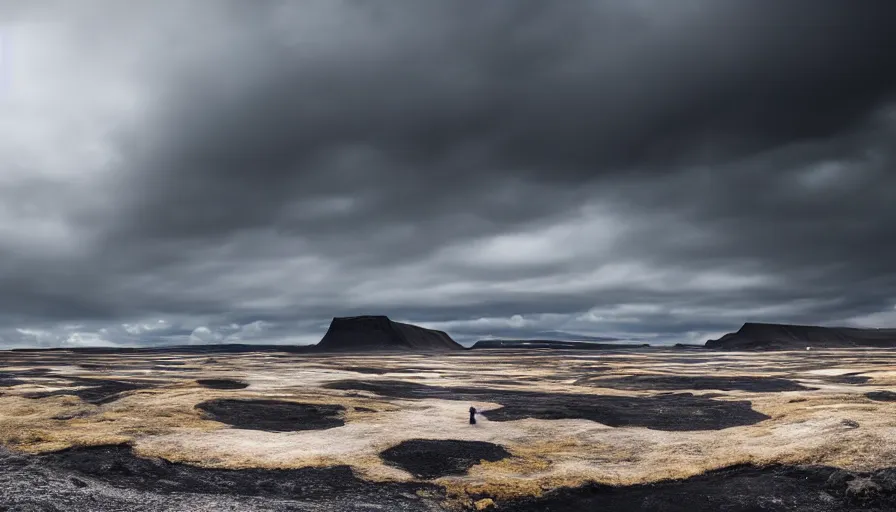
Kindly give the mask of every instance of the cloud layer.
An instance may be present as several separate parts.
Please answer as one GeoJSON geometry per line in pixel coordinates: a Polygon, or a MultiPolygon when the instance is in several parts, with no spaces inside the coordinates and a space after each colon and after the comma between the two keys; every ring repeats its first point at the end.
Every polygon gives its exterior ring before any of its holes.
{"type": "Polygon", "coordinates": [[[749,320],[896,326],[896,205],[895,201],[896,80],[893,2],[796,1],[774,3],[734,0],[555,2],[497,0],[492,2],[307,0],[209,1],[188,2],[4,2],[0,9],[6,83],[0,97],[0,346],[253,342],[304,343],[317,341],[332,316],[373,312],[445,329],[462,341],[491,336],[536,336],[549,331],[654,341],[699,341],[749,320]]]}

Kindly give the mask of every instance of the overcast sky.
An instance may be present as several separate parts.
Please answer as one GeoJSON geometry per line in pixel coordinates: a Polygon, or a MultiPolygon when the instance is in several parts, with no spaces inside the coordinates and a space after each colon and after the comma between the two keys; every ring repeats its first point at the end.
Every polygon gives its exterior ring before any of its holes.
{"type": "Polygon", "coordinates": [[[548,331],[659,342],[702,342],[750,321],[896,327],[896,3],[891,0],[618,0],[590,1],[494,0],[34,1],[1,0],[0,19],[0,347],[244,342],[311,343],[318,341],[332,316],[375,314],[442,329],[464,342],[488,336],[537,337],[548,331]]]}

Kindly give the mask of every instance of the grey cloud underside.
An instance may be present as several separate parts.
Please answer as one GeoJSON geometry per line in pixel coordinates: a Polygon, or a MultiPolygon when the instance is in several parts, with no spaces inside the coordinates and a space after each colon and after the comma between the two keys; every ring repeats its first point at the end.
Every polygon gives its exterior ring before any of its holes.
{"type": "MultiPolygon", "coordinates": [[[[0,306],[5,344],[66,343],[79,329],[115,343],[258,341],[306,342],[324,333],[329,316],[373,313],[444,328],[463,341],[487,335],[524,337],[550,330],[651,340],[701,340],[748,320],[896,325],[896,208],[893,201],[896,128],[896,31],[891,30],[896,7],[889,1],[554,2],[508,1],[487,2],[153,2],[126,9],[108,1],[0,9],[15,31],[19,60],[33,54],[46,81],[34,90],[52,100],[29,103],[13,94],[2,103],[23,127],[44,118],[42,130],[18,130],[16,144],[0,142],[0,165],[17,170],[0,189],[0,227],[0,306]],[[39,171],[52,166],[68,173],[43,176],[39,171]],[[150,331],[121,325],[155,325],[150,331]]],[[[0,122],[0,137],[22,126],[0,122]]]]}

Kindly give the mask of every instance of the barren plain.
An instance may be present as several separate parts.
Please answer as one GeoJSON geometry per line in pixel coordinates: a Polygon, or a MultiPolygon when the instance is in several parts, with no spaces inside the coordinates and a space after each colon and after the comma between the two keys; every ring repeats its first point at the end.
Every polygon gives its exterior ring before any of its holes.
{"type": "Polygon", "coordinates": [[[201,354],[169,352],[101,353],[54,351],[0,352],[0,510],[192,511],[407,510],[806,510],[894,510],[896,501],[896,455],[896,350],[868,349],[761,352],[719,352],[700,349],[640,348],[628,350],[477,350],[435,354],[379,353],[365,355],[259,352],[201,354]],[[467,421],[470,405],[480,411],[475,426],[467,421]]]}

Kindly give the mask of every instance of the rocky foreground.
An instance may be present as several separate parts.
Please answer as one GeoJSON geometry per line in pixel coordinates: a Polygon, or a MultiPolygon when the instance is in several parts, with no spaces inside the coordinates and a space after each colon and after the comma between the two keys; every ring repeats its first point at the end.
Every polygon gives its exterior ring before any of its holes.
{"type": "MultiPolygon", "coordinates": [[[[309,468],[294,470],[214,470],[134,456],[126,445],[71,450],[40,456],[27,456],[0,450],[0,510],[21,511],[274,511],[375,510],[408,511],[436,511],[467,508],[542,511],[598,510],[691,512],[724,510],[733,512],[764,511],[888,511],[896,509],[896,467],[863,474],[824,466],[766,467],[741,466],[714,471],[687,479],[632,486],[587,485],[553,490],[539,497],[524,497],[497,502],[489,497],[473,496],[468,503],[445,503],[445,491],[437,485],[418,483],[370,483],[357,478],[349,467],[309,468]]],[[[444,470],[463,474],[473,462],[457,466],[457,459],[451,457],[460,448],[452,441],[421,441],[388,453],[388,459],[424,478],[435,478],[444,470]]],[[[496,460],[511,455],[485,447],[486,460],[496,460]]]]}

